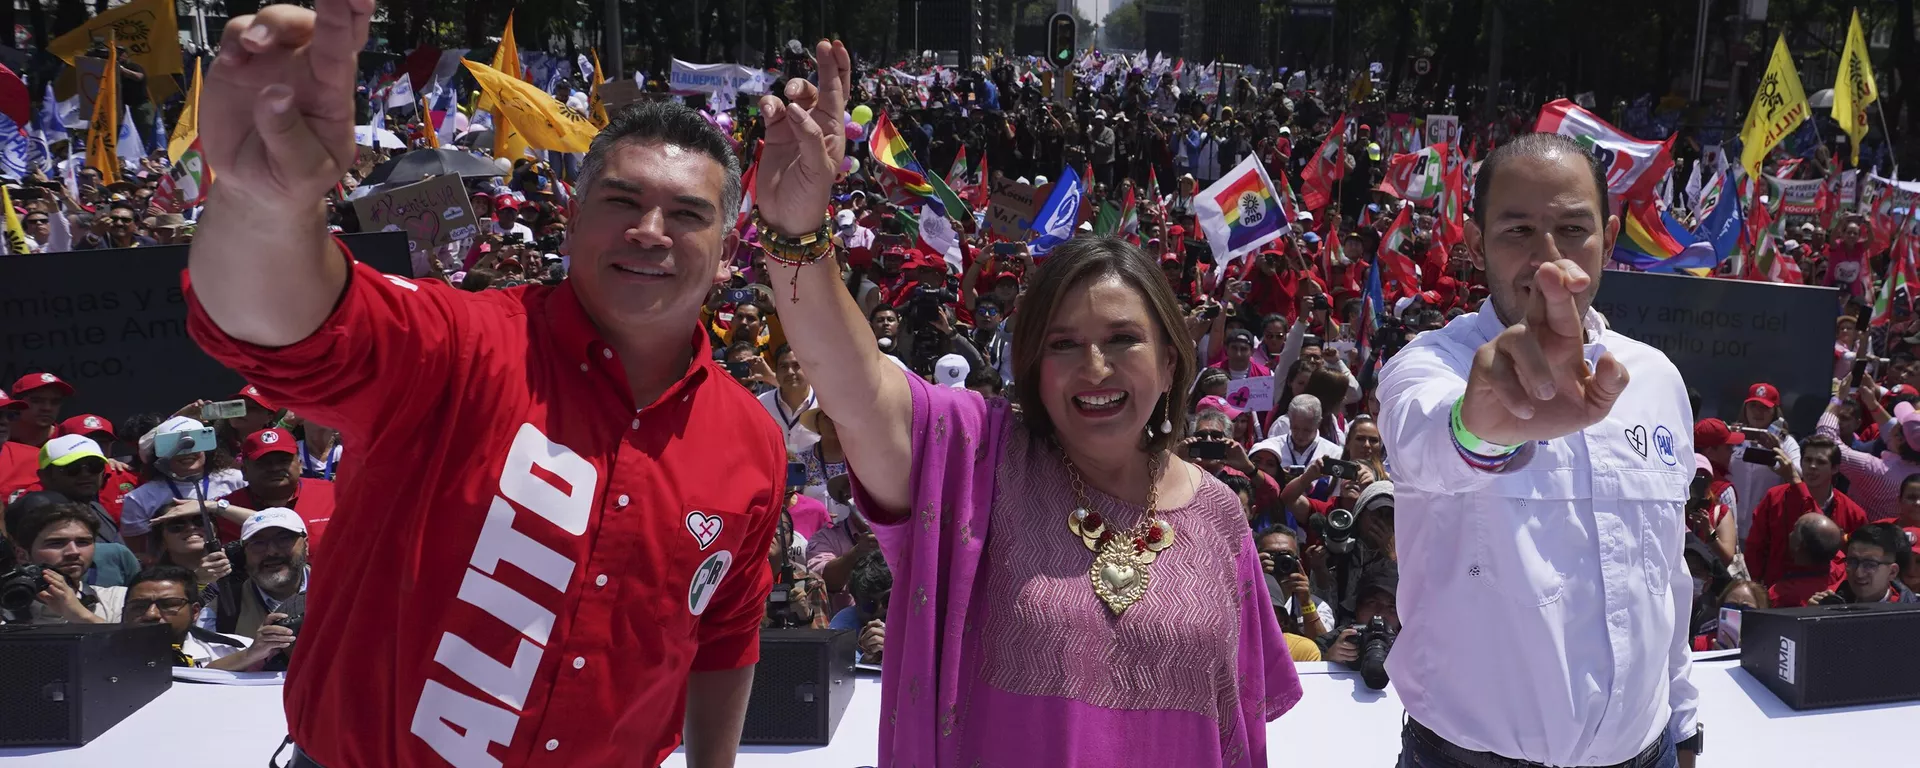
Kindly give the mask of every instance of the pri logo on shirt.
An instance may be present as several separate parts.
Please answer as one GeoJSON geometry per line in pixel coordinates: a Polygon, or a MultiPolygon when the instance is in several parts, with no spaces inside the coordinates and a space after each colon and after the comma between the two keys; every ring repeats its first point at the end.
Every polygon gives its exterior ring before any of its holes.
{"type": "Polygon", "coordinates": [[[723,550],[712,554],[697,568],[692,577],[687,600],[688,608],[692,615],[698,616],[704,613],[718,586],[728,572],[732,561],[731,551],[723,550]]]}

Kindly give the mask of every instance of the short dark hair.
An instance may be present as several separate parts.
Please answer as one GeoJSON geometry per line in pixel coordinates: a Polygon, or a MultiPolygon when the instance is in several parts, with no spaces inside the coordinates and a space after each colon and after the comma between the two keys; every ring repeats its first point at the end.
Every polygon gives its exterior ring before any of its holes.
{"type": "Polygon", "coordinates": [[[997,394],[1002,391],[1002,382],[999,371],[990,367],[983,367],[982,369],[970,371],[965,382],[966,387],[970,389],[981,387],[990,387],[991,391],[997,394]]]}
{"type": "Polygon", "coordinates": [[[1910,474],[1903,480],[1899,490],[1902,495],[1910,485],[1920,484],[1920,472],[1910,474]]]}
{"type": "Polygon", "coordinates": [[[1284,536],[1294,541],[1297,547],[1299,543],[1299,533],[1289,526],[1282,524],[1273,524],[1256,532],[1253,537],[1257,548],[1259,543],[1266,537],[1276,535],[1284,536]]]}
{"type": "Polygon", "coordinates": [[[1221,472],[1214,476],[1235,493],[1245,493],[1251,495],[1252,491],[1252,485],[1248,478],[1244,475],[1221,472]]]}
{"type": "Polygon", "coordinates": [[[737,341],[726,348],[726,355],[730,356],[738,354],[758,355],[758,349],[753,342],[747,341],[737,341]]]}
{"type": "Polygon", "coordinates": [[[783,343],[776,348],[772,356],[772,360],[776,365],[781,358],[793,353],[793,350],[789,344],[783,343]]]}
{"type": "Polygon", "coordinates": [[[579,176],[579,194],[583,197],[604,171],[607,155],[623,142],[659,142],[695,150],[710,157],[723,167],[725,178],[720,204],[722,223],[731,223],[737,218],[742,201],[742,167],[726,137],[694,109],[670,102],[641,102],[611,114],[610,123],[597,134],[582,161],[579,176]]]}
{"type": "Polygon", "coordinates": [[[30,510],[15,524],[8,537],[23,549],[30,549],[41,533],[52,526],[69,521],[79,522],[86,526],[90,533],[97,536],[101,523],[90,507],[76,502],[69,501],[40,506],[30,510]]]}
{"type": "Polygon", "coordinates": [[[1565,152],[1584,159],[1593,181],[1600,208],[1600,222],[1603,226],[1611,213],[1606,170],[1586,148],[1572,138],[1555,133],[1528,133],[1494,149],[1485,159],[1476,175],[1474,183],[1472,216],[1476,225],[1484,225],[1491,188],[1499,167],[1515,157],[1546,159],[1556,152],[1565,152]]]}
{"type": "Polygon", "coordinates": [[[889,311],[899,315],[899,310],[891,304],[882,302],[877,304],[868,311],[867,318],[870,323],[876,315],[882,311],[889,311]]]}
{"type": "Polygon", "coordinates": [[[1800,443],[1801,453],[1804,455],[1811,450],[1824,452],[1827,456],[1829,464],[1837,469],[1841,463],[1842,456],[1838,442],[1832,437],[1821,434],[1816,434],[1809,437],[1800,443]]]}
{"type": "Polygon", "coordinates": [[[129,594],[138,585],[148,582],[176,582],[183,585],[186,597],[193,602],[197,603],[201,602],[198,582],[194,571],[184,567],[168,564],[157,564],[143,569],[134,575],[125,586],[129,594]]]}
{"type": "Polygon", "coordinates": [[[1893,522],[1878,522],[1864,525],[1854,531],[1848,538],[1848,546],[1854,543],[1866,543],[1880,548],[1893,558],[1903,575],[1909,572],[1912,566],[1912,545],[1908,540],[1906,530],[1893,522]]]}
{"type": "Polygon", "coordinates": [[[877,550],[865,555],[855,563],[848,576],[848,588],[856,601],[863,601],[891,589],[894,581],[894,577],[882,553],[877,550]]]}

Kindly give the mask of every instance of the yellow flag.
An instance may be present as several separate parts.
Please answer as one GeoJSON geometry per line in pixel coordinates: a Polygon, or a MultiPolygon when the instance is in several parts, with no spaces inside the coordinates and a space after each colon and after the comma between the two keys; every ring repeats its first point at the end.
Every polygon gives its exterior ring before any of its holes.
{"type": "Polygon", "coordinates": [[[72,66],[76,57],[84,54],[96,40],[116,39],[128,48],[129,58],[145,69],[147,93],[158,104],[179,91],[174,76],[184,74],[182,52],[179,45],[179,31],[174,0],[133,0],[86,20],[79,26],[47,43],[46,50],[72,66]]]}
{"type": "Polygon", "coordinates": [[[197,136],[198,101],[201,90],[202,73],[200,61],[196,59],[193,77],[183,110],[169,139],[168,152],[170,160],[177,163],[182,155],[193,143],[197,136]]]}
{"type": "Polygon", "coordinates": [[[111,33],[103,73],[88,127],[86,165],[100,172],[102,185],[118,182],[119,159],[117,149],[119,130],[118,121],[121,110],[118,94],[118,57],[111,33]]]}
{"type": "Polygon", "coordinates": [[[1810,109],[1782,33],[1777,39],[1768,67],[1758,88],[1741,132],[1743,148],[1741,162],[1750,178],[1759,179],[1761,163],[1772,148],[1808,118],[1810,109]]]}
{"type": "MultiPolygon", "coordinates": [[[[496,143],[508,123],[533,149],[571,152],[586,152],[598,131],[587,117],[567,107],[534,85],[508,76],[493,68],[470,61],[462,61],[480,84],[484,94],[495,100],[497,113],[505,119],[495,123],[496,143]]],[[[496,152],[496,156],[517,157],[496,152]]]]}
{"type": "Polygon", "coordinates": [[[1831,112],[1832,117],[1843,131],[1849,135],[1853,166],[1859,163],[1860,142],[1868,131],[1866,107],[1877,99],[1877,88],[1869,60],[1869,53],[1862,29],[1859,14],[1855,8],[1837,73],[1831,112]]]}
{"type": "Polygon", "coordinates": [[[0,208],[4,208],[4,219],[6,252],[15,255],[23,255],[29,252],[27,240],[22,223],[15,211],[9,194],[4,186],[0,186],[0,208]]]}
{"type": "Polygon", "coordinates": [[[590,117],[596,128],[604,128],[610,123],[610,118],[600,95],[600,88],[605,79],[597,53],[596,49],[589,49],[594,71],[594,79],[590,89],[590,117]]]}

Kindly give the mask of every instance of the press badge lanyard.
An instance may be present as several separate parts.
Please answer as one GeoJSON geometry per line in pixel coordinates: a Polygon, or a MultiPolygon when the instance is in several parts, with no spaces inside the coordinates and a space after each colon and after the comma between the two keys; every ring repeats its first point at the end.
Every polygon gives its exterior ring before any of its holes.
{"type": "MultiPolygon", "coordinates": [[[[203,474],[200,484],[200,493],[197,498],[204,501],[207,497],[210,489],[210,474],[203,474]]],[[[193,498],[184,494],[172,478],[163,476],[170,488],[175,498],[180,499],[193,498]]],[[[189,490],[192,487],[190,483],[189,490]]]]}
{"type": "MultiPolygon", "coordinates": [[[[322,471],[322,478],[330,482],[334,477],[336,462],[335,450],[329,449],[326,453],[327,458],[322,471]]],[[[303,469],[308,462],[307,460],[313,458],[304,441],[299,442],[302,458],[303,469]]]]}
{"type": "Polygon", "coordinates": [[[800,417],[812,407],[816,399],[816,395],[810,392],[808,397],[794,414],[792,418],[788,418],[786,406],[776,391],[774,401],[787,431],[791,431],[798,422],[800,417]]]}

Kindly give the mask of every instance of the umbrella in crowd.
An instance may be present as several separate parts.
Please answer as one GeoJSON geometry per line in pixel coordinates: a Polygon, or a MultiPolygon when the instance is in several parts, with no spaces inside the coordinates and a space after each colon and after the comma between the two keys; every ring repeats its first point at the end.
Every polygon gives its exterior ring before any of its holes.
{"type": "Polygon", "coordinates": [[[492,161],[466,151],[450,149],[423,149],[413,151],[379,164],[368,175],[362,184],[406,184],[445,174],[459,174],[463,179],[484,178],[500,175],[500,170],[492,161]]]}
{"type": "Polygon", "coordinates": [[[355,144],[362,146],[376,146],[375,141],[378,141],[377,148],[386,149],[405,149],[409,145],[392,131],[383,128],[377,130],[370,126],[362,125],[354,127],[355,144]]]}

